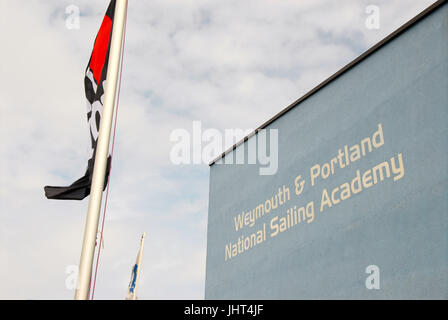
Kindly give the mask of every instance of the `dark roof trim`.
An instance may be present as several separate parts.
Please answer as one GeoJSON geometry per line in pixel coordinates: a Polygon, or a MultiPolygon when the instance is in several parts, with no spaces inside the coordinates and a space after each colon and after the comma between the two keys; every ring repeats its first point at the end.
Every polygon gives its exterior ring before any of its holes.
{"type": "Polygon", "coordinates": [[[328,78],[312,89],[300,98],[285,108],[245,137],[234,145],[228,149],[215,159],[209,163],[209,167],[216,162],[245,142],[252,136],[256,134],[260,130],[265,128],[279,118],[318,91],[356,65],[382,47],[397,37],[405,31],[437,9],[447,2],[448,0],[439,0],[434,3],[416,16],[373,46],[358,57],[328,78]]]}

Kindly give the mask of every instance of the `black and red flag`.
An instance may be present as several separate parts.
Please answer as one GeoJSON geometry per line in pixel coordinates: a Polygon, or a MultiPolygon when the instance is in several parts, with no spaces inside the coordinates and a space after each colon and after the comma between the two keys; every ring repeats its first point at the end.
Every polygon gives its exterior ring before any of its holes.
{"type": "MultiPolygon", "coordinates": [[[[94,163],[100,123],[104,98],[104,94],[112,32],[115,7],[115,0],[111,0],[95,40],[94,47],[88,65],[86,69],[84,81],[85,85],[85,92],[87,100],[87,120],[90,128],[91,148],[91,155],[84,176],[77,180],[69,186],[61,187],[48,186],[44,187],[46,197],[49,199],[74,200],[81,200],[90,194],[94,163]]],[[[107,165],[104,188],[106,187],[109,175],[111,157],[109,154],[107,165]]]]}

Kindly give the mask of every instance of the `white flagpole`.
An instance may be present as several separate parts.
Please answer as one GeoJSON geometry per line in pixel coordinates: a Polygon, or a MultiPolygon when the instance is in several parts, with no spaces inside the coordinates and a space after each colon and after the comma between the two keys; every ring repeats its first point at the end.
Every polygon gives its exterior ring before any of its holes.
{"type": "Polygon", "coordinates": [[[75,294],[75,300],[88,300],[95,248],[102,198],[107,162],[111,129],[112,123],[119,67],[123,40],[123,34],[127,5],[127,0],[116,0],[116,4],[114,16],[111,43],[109,54],[108,70],[101,118],[91,188],[90,197],[86,222],[79,268],[77,287],[75,294]]]}
{"type": "MultiPolygon", "coordinates": [[[[129,294],[129,291],[126,300],[137,300],[137,292],[139,277],[140,276],[141,262],[144,246],[144,242],[146,234],[145,231],[142,235],[141,240],[139,252],[137,256],[136,264],[137,266],[136,277],[134,291],[132,294],[129,294]]],[[[131,280],[132,282],[132,277],[131,280]]]]}

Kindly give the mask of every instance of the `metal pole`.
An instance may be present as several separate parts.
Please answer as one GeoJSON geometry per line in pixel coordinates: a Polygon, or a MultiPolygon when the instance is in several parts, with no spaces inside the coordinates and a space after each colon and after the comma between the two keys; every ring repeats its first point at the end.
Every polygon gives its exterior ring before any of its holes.
{"type": "Polygon", "coordinates": [[[127,0],[117,0],[115,10],[108,66],[105,93],[96,152],[87,217],[86,222],[78,275],[77,288],[75,292],[75,300],[86,300],[88,299],[95,248],[102,198],[107,162],[110,136],[116,92],[116,90],[123,39],[123,32],[127,6],[127,0]]]}
{"type": "Polygon", "coordinates": [[[141,266],[141,262],[144,246],[144,242],[146,234],[145,232],[144,232],[141,239],[141,243],[139,253],[138,255],[137,262],[138,267],[137,268],[136,283],[134,291],[134,296],[133,294],[132,300],[137,300],[137,290],[140,273],[141,266]]]}

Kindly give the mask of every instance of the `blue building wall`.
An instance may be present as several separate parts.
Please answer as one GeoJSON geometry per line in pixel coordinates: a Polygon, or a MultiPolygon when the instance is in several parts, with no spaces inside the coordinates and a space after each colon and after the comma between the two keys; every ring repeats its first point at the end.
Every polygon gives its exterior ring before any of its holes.
{"type": "MultiPolygon", "coordinates": [[[[274,175],[259,175],[259,165],[242,164],[236,165],[212,164],[210,175],[206,284],[205,299],[357,299],[448,298],[448,5],[445,4],[270,124],[265,129],[278,129],[278,172],[274,175]],[[383,144],[345,167],[338,166],[327,179],[318,178],[312,187],[310,167],[330,162],[346,144],[349,148],[379,130],[381,124],[383,144]],[[369,187],[330,207],[326,205],[321,212],[323,189],[331,193],[336,187],[335,200],[341,200],[341,185],[351,183],[359,171],[361,175],[382,162],[388,162],[391,176],[375,184],[364,181],[369,187]],[[290,189],[290,200],[256,220],[252,227],[246,226],[236,232],[234,218],[271,198],[283,186],[290,189]],[[307,206],[312,201],[315,215],[272,237],[290,207],[307,206]],[[241,237],[248,237],[260,230],[261,242],[234,256],[226,255],[226,250],[241,237]],[[370,276],[365,270],[370,264],[379,268],[379,289],[366,289],[366,279],[370,276]],[[402,158],[404,174],[393,174],[391,157],[399,165],[399,153],[402,158]],[[300,174],[305,183],[299,196],[295,192],[295,177],[300,174]]],[[[375,138],[379,145],[380,137],[378,132],[375,138]]]]}

